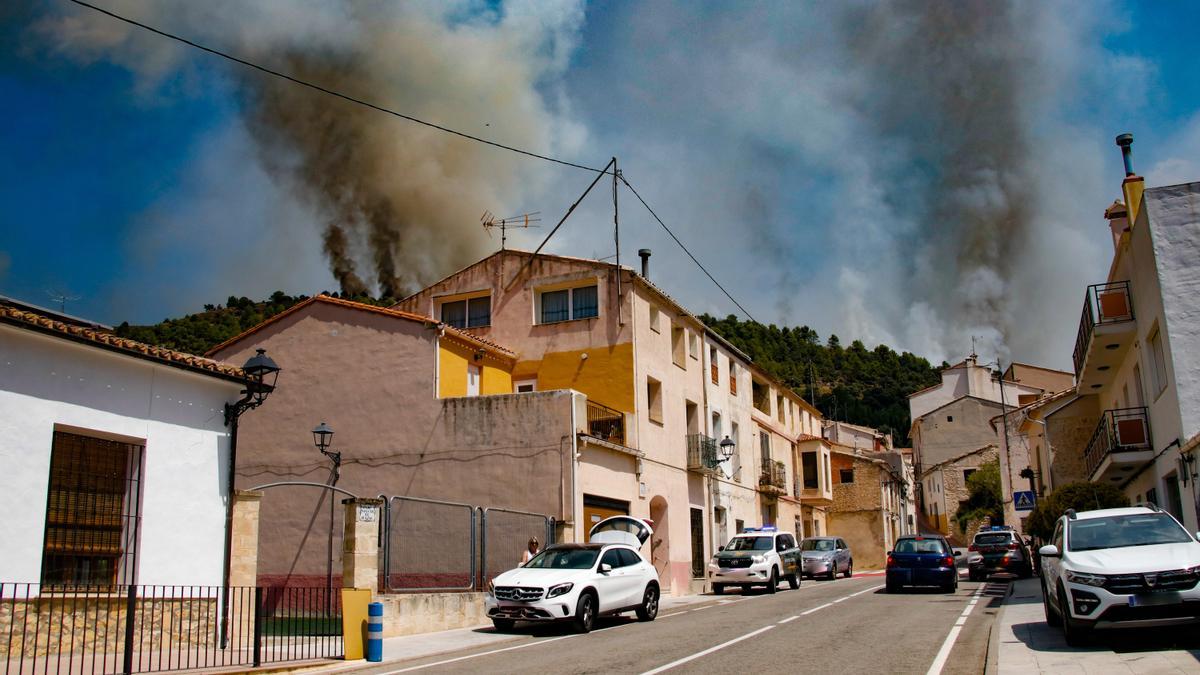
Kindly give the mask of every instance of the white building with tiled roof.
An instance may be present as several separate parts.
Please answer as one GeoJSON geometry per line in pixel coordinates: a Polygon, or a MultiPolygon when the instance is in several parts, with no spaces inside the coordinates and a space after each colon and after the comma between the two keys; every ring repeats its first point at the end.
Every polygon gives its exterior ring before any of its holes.
{"type": "Polygon", "coordinates": [[[72,587],[161,584],[220,585],[223,577],[230,436],[224,413],[226,405],[238,401],[250,379],[243,369],[208,359],[117,337],[98,324],[0,298],[0,473],[0,538],[6,549],[0,560],[0,581],[72,587]]]}

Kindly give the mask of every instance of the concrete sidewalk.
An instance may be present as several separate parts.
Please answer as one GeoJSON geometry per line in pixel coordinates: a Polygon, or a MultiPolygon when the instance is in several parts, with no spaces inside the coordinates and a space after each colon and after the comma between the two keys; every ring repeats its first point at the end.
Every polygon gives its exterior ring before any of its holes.
{"type": "Polygon", "coordinates": [[[1073,648],[1066,645],[1061,631],[1045,624],[1039,578],[1015,580],[998,621],[998,650],[996,668],[1000,675],[1032,673],[1091,673],[1108,675],[1115,673],[1200,673],[1200,633],[1195,626],[1165,629],[1141,629],[1133,631],[1097,631],[1090,647],[1073,648]]]}
{"type": "MultiPolygon", "coordinates": [[[[499,646],[506,642],[516,642],[528,636],[534,629],[518,627],[515,633],[495,633],[490,623],[472,627],[388,638],[383,639],[383,663],[412,660],[476,647],[499,646]]],[[[679,609],[699,604],[738,600],[738,594],[719,596],[710,595],[664,596],[660,603],[660,615],[667,614],[679,609]]],[[[305,673],[348,673],[378,667],[378,663],[359,661],[332,664],[298,670],[305,673]]]]}

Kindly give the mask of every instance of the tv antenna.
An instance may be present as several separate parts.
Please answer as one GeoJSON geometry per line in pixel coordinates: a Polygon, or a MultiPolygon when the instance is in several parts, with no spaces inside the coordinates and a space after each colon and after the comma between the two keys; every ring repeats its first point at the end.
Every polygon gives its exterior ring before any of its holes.
{"type": "Polygon", "coordinates": [[[46,292],[52,302],[59,304],[61,313],[65,314],[65,304],[69,301],[75,301],[81,299],[81,296],[71,295],[65,291],[57,289],[47,289],[46,292]]]}
{"type": "Polygon", "coordinates": [[[528,228],[541,226],[530,224],[541,221],[540,212],[532,212],[506,218],[497,218],[489,211],[485,211],[481,218],[481,224],[490,237],[491,228],[499,228],[501,232],[501,250],[505,250],[507,228],[528,228]]]}

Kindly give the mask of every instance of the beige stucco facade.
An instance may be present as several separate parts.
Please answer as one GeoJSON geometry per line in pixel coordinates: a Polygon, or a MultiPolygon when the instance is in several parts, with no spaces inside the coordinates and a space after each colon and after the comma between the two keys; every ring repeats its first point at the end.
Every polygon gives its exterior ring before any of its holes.
{"type": "Polygon", "coordinates": [[[610,513],[624,512],[651,520],[656,531],[646,553],[658,569],[664,590],[681,594],[701,588],[707,558],[741,527],[773,525],[790,530],[805,521],[798,493],[797,441],[805,434],[820,436],[820,414],[643,277],[624,267],[583,259],[502,250],[400,302],[398,308],[439,320],[447,304],[482,297],[490,308],[490,325],[468,326],[471,331],[517,353],[512,379],[514,388],[570,387],[588,397],[586,433],[580,436],[575,506],[583,518],[570,522],[571,537],[583,540],[592,522],[610,513]],[[734,445],[730,459],[721,457],[719,443],[728,436],[734,445]],[[596,297],[576,314],[576,299],[596,297]],[[559,309],[565,298],[571,307],[559,309]]]}

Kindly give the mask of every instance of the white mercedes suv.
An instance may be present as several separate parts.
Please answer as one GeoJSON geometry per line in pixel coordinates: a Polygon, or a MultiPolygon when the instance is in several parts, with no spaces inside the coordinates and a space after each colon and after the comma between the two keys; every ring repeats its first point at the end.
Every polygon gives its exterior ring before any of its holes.
{"type": "Polygon", "coordinates": [[[649,524],[642,520],[627,516],[616,516],[602,521],[590,530],[590,544],[567,543],[551,545],[523,566],[499,575],[490,582],[485,597],[485,608],[497,631],[511,630],[516,621],[570,621],[579,632],[591,631],[596,616],[634,611],[640,621],[654,621],[658,612],[660,593],[657,571],[639,555],[638,549],[653,534],[649,524]]]}
{"type": "Polygon", "coordinates": [[[1200,543],[1171,516],[1154,506],[1135,507],[1076,512],[1069,510],[1057,522],[1051,542],[1040,549],[1044,609],[1048,625],[1062,627],[1067,644],[1074,646],[1085,644],[1092,629],[1172,625],[1200,621],[1200,543]]]}

